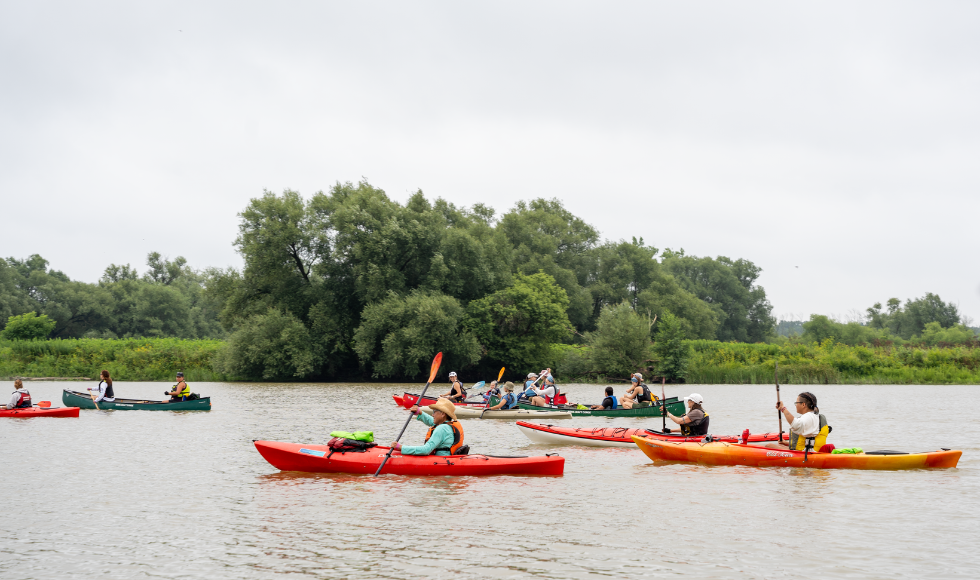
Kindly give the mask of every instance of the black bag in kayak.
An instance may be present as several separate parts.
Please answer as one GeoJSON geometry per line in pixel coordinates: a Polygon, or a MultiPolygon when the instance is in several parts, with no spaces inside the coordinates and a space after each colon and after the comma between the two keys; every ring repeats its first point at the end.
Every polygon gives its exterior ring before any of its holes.
{"type": "Polygon", "coordinates": [[[334,437],[328,442],[328,446],[331,450],[331,454],[334,452],[346,453],[347,452],[364,452],[373,447],[377,446],[377,444],[358,440],[334,437]]]}

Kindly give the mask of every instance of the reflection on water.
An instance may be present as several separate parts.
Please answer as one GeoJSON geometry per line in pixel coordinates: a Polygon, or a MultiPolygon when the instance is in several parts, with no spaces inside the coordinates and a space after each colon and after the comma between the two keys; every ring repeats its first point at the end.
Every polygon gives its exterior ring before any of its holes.
{"type": "MultiPolygon", "coordinates": [[[[839,446],[917,450],[953,447],[965,450],[959,470],[871,472],[775,468],[713,467],[650,461],[638,450],[532,445],[510,422],[464,421],[466,437],[474,453],[525,455],[559,451],[566,459],[565,477],[423,477],[279,473],[256,453],[252,439],[324,443],[332,430],[372,430],[382,444],[394,439],[406,416],[389,398],[404,389],[397,385],[244,385],[196,383],[195,390],[213,396],[214,410],[208,413],[83,411],[79,419],[0,420],[0,493],[6,509],[0,517],[0,578],[263,578],[286,574],[315,578],[646,578],[686,574],[699,578],[944,578],[975,575],[980,559],[975,548],[979,530],[977,422],[950,422],[943,410],[919,406],[911,429],[905,402],[919,396],[922,386],[823,387],[814,389],[834,429],[830,440],[839,446]]],[[[696,386],[667,394],[683,396],[693,389],[705,396],[716,433],[763,432],[775,429],[769,386],[696,386]]],[[[958,416],[977,417],[975,387],[928,387],[941,399],[959,401],[958,416]]],[[[661,420],[584,418],[568,423],[580,426],[659,426],[661,420]]],[[[160,384],[116,382],[120,396],[155,396],[160,384]]],[[[36,398],[58,401],[61,384],[31,384],[36,398]]],[[[565,385],[572,397],[597,398],[601,386],[565,385]]],[[[420,443],[426,429],[412,423],[404,441],[420,443]]]]}

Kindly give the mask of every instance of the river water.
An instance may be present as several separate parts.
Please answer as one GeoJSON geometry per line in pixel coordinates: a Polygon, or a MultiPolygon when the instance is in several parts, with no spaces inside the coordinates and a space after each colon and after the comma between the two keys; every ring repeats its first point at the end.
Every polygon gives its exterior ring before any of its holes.
{"type": "MultiPolygon", "coordinates": [[[[281,473],[262,459],[251,443],[254,438],[324,444],[331,430],[372,430],[383,445],[396,436],[406,416],[390,397],[415,385],[195,383],[192,390],[212,397],[212,412],[81,411],[80,418],[0,419],[0,579],[163,578],[253,579],[289,575],[294,578],[663,578],[947,578],[980,576],[980,392],[975,386],[810,386],[834,429],[829,441],[838,446],[923,451],[946,447],[964,450],[958,469],[882,472],[722,467],[651,463],[639,450],[532,445],[511,422],[465,420],[466,439],[476,453],[536,455],[556,451],[566,458],[564,477],[423,478],[281,473]]],[[[777,430],[772,386],[668,386],[667,396],[702,393],[716,434],[777,430]]],[[[660,419],[583,418],[560,422],[570,426],[660,426],[660,419]]],[[[85,383],[28,383],[34,399],[60,405],[60,389],[85,387],[85,383]]],[[[162,397],[165,384],[115,382],[120,397],[162,397]]],[[[592,385],[563,385],[573,401],[598,401],[603,387],[592,385]]],[[[421,443],[424,427],[413,422],[402,441],[421,443]]],[[[800,389],[785,385],[783,400],[791,400],[800,389]]]]}

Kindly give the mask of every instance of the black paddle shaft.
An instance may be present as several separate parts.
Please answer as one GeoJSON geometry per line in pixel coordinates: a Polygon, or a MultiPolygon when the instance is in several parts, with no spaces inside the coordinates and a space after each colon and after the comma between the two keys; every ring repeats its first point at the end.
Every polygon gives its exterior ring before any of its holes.
{"type": "MultiPolygon", "coordinates": [[[[394,448],[392,446],[389,450],[374,476],[378,476],[393,452],[394,448]]],[[[410,422],[416,415],[410,412],[409,416],[404,425],[396,440],[398,442],[406,430],[410,422]]],[[[426,391],[431,383],[427,383],[421,393],[416,403],[421,403],[426,391]]]]}

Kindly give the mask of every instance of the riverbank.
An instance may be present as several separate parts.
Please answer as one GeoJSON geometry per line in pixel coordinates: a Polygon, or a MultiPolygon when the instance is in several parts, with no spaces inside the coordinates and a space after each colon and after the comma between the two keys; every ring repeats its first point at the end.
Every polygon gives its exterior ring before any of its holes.
{"type": "Polygon", "coordinates": [[[108,370],[115,379],[134,381],[171,381],[177,371],[183,371],[188,381],[222,381],[230,378],[213,370],[211,361],[223,342],[219,340],[186,340],[170,338],[141,338],[137,339],[77,339],[34,341],[0,341],[0,377],[44,377],[97,378],[101,370],[108,370]]]}
{"type": "MultiPolygon", "coordinates": [[[[825,341],[820,344],[751,344],[696,340],[686,342],[690,349],[686,382],[700,384],[766,384],[774,381],[775,364],[778,360],[780,382],[786,384],[980,384],[980,348],[968,346],[932,347],[907,345],[851,346],[825,341]]],[[[236,378],[215,371],[211,363],[224,342],[219,340],[186,340],[167,338],[149,339],[79,339],[36,341],[0,341],[0,377],[37,377],[96,378],[103,368],[120,380],[169,381],[181,369],[189,381],[228,381],[236,378]]],[[[603,373],[580,376],[562,371],[562,364],[555,366],[560,381],[594,384],[617,384],[623,377],[603,373]]]]}

